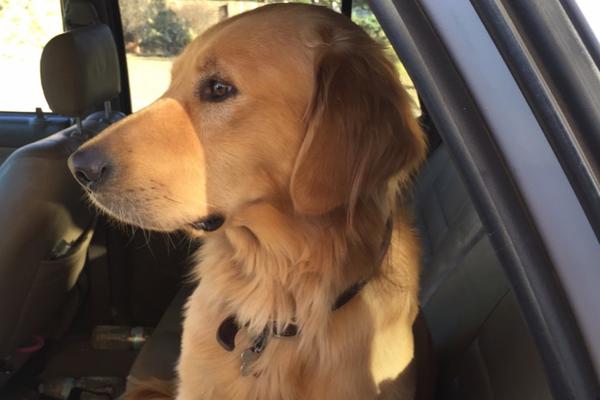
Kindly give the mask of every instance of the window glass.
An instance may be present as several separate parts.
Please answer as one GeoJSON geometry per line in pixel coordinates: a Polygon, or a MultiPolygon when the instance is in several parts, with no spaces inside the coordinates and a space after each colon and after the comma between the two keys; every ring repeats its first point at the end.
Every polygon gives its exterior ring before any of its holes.
{"type": "MultiPolygon", "coordinates": [[[[148,105],[158,98],[168,87],[170,80],[170,70],[173,59],[192,38],[197,36],[210,26],[224,19],[279,0],[255,1],[180,0],[129,0],[120,2],[129,75],[132,106],[132,112],[148,105]]],[[[403,83],[412,97],[416,99],[416,93],[411,82],[366,2],[360,1],[353,9],[353,19],[385,47],[390,57],[397,66],[403,83]]],[[[307,0],[303,2],[327,6],[339,12],[341,7],[341,1],[331,0],[307,0]]],[[[419,101],[414,101],[416,108],[419,101]]]]}
{"type": "Polygon", "coordinates": [[[578,5],[580,10],[585,17],[591,29],[595,34],[597,39],[600,40],[600,2],[597,0],[576,0],[577,5],[578,5]]]}
{"type": "Polygon", "coordinates": [[[199,35],[210,26],[222,20],[265,4],[264,2],[246,1],[182,0],[127,0],[120,3],[129,75],[132,111],[136,111],[148,105],[158,98],[168,87],[170,80],[170,71],[173,60],[191,39],[199,35]]]}
{"type": "Polygon", "coordinates": [[[352,5],[352,20],[366,31],[369,35],[383,46],[388,56],[394,63],[398,71],[401,82],[412,100],[413,112],[415,116],[420,115],[420,105],[414,85],[406,70],[400,61],[396,53],[383,30],[369,6],[366,0],[353,0],[352,5]]]}
{"type": "Polygon", "coordinates": [[[44,46],[50,39],[63,31],[61,8],[61,2],[57,0],[0,0],[0,111],[22,111],[33,112],[36,107],[40,107],[45,111],[50,111],[42,91],[39,66],[41,53],[44,46]]]}

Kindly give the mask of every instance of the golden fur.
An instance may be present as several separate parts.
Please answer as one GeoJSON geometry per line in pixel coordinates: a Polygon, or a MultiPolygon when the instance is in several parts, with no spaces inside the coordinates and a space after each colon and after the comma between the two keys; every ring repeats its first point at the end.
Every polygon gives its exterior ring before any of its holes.
{"type": "MultiPolygon", "coordinates": [[[[399,82],[396,69],[373,40],[345,17],[321,7],[294,4],[269,5],[222,22],[191,43],[174,64],[170,88],[157,102],[121,121],[84,145],[83,149],[97,148],[111,156],[111,179],[90,195],[95,204],[117,219],[149,229],[167,231],[186,229],[192,235],[203,235],[188,226],[208,214],[220,213],[227,219],[219,230],[205,234],[194,275],[201,281],[187,303],[176,394],[176,399],[295,399],[414,399],[413,324],[418,308],[419,247],[402,203],[400,193],[425,155],[425,139],[410,111],[410,102],[399,82]],[[248,377],[240,376],[240,354],[271,320],[283,325],[295,321],[302,333],[294,338],[272,338],[248,377]],[[201,101],[197,84],[210,75],[236,85],[239,94],[219,103],[201,101]],[[232,313],[244,327],[237,335],[235,351],[227,352],[214,340],[218,325],[232,313]],[[368,283],[347,305],[332,313],[336,297],[355,282],[371,277],[368,283]],[[379,264],[388,218],[394,221],[391,243],[379,264]]],[[[152,388],[136,384],[125,398],[151,398],[152,388]]],[[[155,398],[167,396],[158,384],[155,398]]]]}

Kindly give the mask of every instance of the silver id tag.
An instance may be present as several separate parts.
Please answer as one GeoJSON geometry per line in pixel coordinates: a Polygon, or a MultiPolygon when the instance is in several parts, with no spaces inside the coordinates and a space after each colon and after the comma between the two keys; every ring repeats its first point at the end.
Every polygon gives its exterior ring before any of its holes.
{"type": "Polygon", "coordinates": [[[241,357],[241,368],[240,368],[242,376],[247,376],[251,374],[252,370],[252,364],[259,358],[261,354],[254,351],[250,348],[242,352],[241,357]]]}

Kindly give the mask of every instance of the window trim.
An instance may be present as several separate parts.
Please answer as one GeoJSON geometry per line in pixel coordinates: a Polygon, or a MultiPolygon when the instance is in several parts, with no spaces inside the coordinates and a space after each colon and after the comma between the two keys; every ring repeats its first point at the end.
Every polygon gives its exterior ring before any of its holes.
{"type": "MultiPolygon", "coordinates": [[[[480,107],[461,69],[440,34],[441,24],[457,24],[452,18],[462,11],[456,6],[469,7],[468,0],[456,0],[440,8],[440,2],[424,0],[370,0],[371,6],[411,76],[440,134],[450,149],[483,222],[496,251],[509,279],[545,365],[549,383],[555,398],[568,399],[597,398],[599,393],[598,380],[571,305],[566,299],[562,283],[555,272],[559,265],[554,265],[540,229],[522,192],[513,175],[511,162],[500,150],[495,132],[486,120],[484,109],[480,107]],[[431,12],[438,12],[436,21],[431,16],[431,12]]],[[[468,23],[482,24],[478,18],[468,23]]],[[[470,40],[481,39],[473,36],[470,40]]]]}
{"type": "Polygon", "coordinates": [[[120,69],[121,91],[118,97],[112,101],[112,105],[113,109],[120,111],[127,115],[131,114],[132,110],[130,86],[124,39],[124,36],[120,11],[120,0],[90,0],[99,12],[99,6],[103,7],[103,12],[99,14],[101,22],[109,26],[113,34],[117,50],[120,69]]]}
{"type": "Polygon", "coordinates": [[[592,94],[600,92],[600,82],[595,64],[578,36],[565,11],[557,0],[547,0],[537,5],[532,2],[514,7],[514,2],[502,0],[470,0],[474,6],[514,76],[562,165],[595,232],[600,241],[600,111],[600,98],[592,94]],[[553,46],[549,49],[548,41],[564,43],[564,46],[553,46]],[[569,56],[569,52],[583,55],[581,61],[569,56]],[[591,58],[583,59],[586,54],[591,58]],[[536,52],[535,48],[543,49],[536,52]]]}
{"type": "Polygon", "coordinates": [[[344,16],[345,15],[350,18],[352,17],[352,0],[342,0],[341,5],[341,12],[344,16]]]}

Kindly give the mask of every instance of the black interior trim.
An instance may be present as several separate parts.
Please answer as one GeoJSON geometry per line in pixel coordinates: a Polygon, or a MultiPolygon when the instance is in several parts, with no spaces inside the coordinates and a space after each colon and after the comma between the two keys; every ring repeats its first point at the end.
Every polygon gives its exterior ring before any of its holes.
{"type": "Polygon", "coordinates": [[[600,176],[600,101],[593,93],[600,91],[600,84],[593,67],[572,57],[553,42],[549,31],[558,36],[571,50],[583,55],[586,51],[579,41],[573,27],[567,23],[558,23],[565,14],[556,0],[545,1],[538,7],[528,4],[515,7],[513,2],[501,0],[471,0],[490,34],[519,85],[563,168],[577,196],[598,239],[600,240],[600,186],[598,180],[600,176]],[[514,25],[510,24],[506,20],[513,20],[514,25]],[[590,93],[582,85],[588,86],[590,93]]]}
{"type": "Polygon", "coordinates": [[[341,5],[341,13],[345,15],[350,18],[351,18],[352,12],[352,0],[342,0],[341,5]]]}
{"type": "Polygon", "coordinates": [[[553,394],[558,399],[587,399],[598,398],[600,393],[591,362],[561,285],[554,272],[552,264],[536,227],[488,127],[482,117],[475,102],[419,0],[370,0],[370,5],[412,78],[443,140],[449,147],[478,211],[491,240],[513,287],[530,330],[542,355],[553,394]]]}
{"type": "Polygon", "coordinates": [[[51,113],[43,113],[43,118],[38,117],[34,112],[0,112],[0,147],[7,148],[17,148],[44,138],[48,136],[72,125],[72,120],[68,117],[63,116],[51,113]]]}
{"type": "MultiPolygon", "coordinates": [[[[118,0],[64,0],[62,4],[64,10],[69,3],[87,3],[93,6],[97,14],[99,22],[108,26],[113,34],[117,51],[119,62],[121,89],[120,95],[111,101],[112,109],[123,112],[125,114],[131,114],[131,106],[129,81],[121,18],[119,4],[118,0]]],[[[63,11],[63,23],[66,16],[63,11]]],[[[102,110],[101,106],[96,110],[102,110]]]]}
{"type": "Polygon", "coordinates": [[[121,92],[118,98],[112,101],[113,109],[120,111],[127,115],[131,113],[131,105],[130,88],[125,48],[119,2],[118,0],[90,0],[98,10],[101,21],[110,27],[114,37],[118,55],[120,67],[121,85],[121,92]]]}
{"type": "Polygon", "coordinates": [[[108,3],[107,7],[108,13],[108,24],[112,31],[115,38],[118,55],[120,61],[121,83],[121,92],[118,99],[118,103],[113,105],[113,107],[127,115],[132,113],[130,87],[127,62],[123,32],[122,21],[120,13],[119,0],[106,0],[108,3]]]}
{"type": "Polygon", "coordinates": [[[419,95],[419,103],[421,111],[421,115],[417,119],[421,127],[425,133],[427,138],[427,149],[428,155],[434,152],[437,147],[443,142],[436,127],[432,120],[427,109],[419,95]]]}

